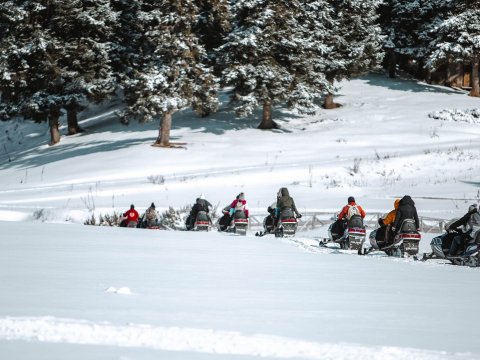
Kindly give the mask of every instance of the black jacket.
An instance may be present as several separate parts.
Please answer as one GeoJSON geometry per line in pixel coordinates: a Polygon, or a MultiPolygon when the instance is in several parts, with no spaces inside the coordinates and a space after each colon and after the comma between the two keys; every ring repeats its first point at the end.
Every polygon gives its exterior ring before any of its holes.
{"type": "Polygon", "coordinates": [[[277,203],[277,208],[281,211],[282,211],[288,208],[292,209],[297,215],[301,215],[300,214],[295,205],[293,198],[289,196],[289,193],[287,188],[281,188],[280,190],[281,196],[278,198],[277,203]]]}
{"type": "Polygon", "coordinates": [[[447,227],[450,229],[456,229],[461,226],[466,226],[470,219],[473,214],[477,213],[477,208],[475,208],[470,211],[466,213],[463,217],[454,222],[447,227]]]}
{"type": "Polygon", "coordinates": [[[211,203],[204,199],[197,199],[195,204],[193,206],[191,212],[192,214],[196,214],[200,211],[204,211],[207,213],[209,213],[209,207],[212,207],[211,203]]]}
{"type": "Polygon", "coordinates": [[[415,222],[417,230],[420,228],[420,225],[418,216],[414,201],[412,199],[410,196],[406,195],[400,201],[397,211],[393,227],[397,230],[399,229],[405,219],[413,219],[415,222]]]}

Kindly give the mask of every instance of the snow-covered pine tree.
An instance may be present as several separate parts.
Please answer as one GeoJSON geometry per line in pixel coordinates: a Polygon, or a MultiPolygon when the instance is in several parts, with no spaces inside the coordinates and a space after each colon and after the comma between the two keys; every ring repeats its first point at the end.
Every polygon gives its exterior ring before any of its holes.
{"type": "MultiPolygon", "coordinates": [[[[330,3],[333,8],[334,18],[328,31],[329,33],[326,44],[330,51],[326,53],[326,60],[325,75],[331,86],[328,88],[333,89],[333,82],[361,75],[375,69],[381,64],[384,54],[382,49],[383,39],[381,35],[381,30],[377,22],[378,18],[377,9],[379,2],[378,0],[330,0],[330,3]]],[[[333,92],[329,92],[325,98],[324,107],[328,109],[336,107],[336,105],[333,101],[333,92]]]]}
{"type": "Polygon", "coordinates": [[[100,101],[113,91],[115,82],[110,72],[108,50],[109,21],[114,21],[107,10],[109,1],[104,0],[94,2],[86,0],[43,0],[16,2],[15,4],[22,15],[12,19],[8,36],[4,39],[2,48],[5,52],[3,57],[9,77],[9,84],[4,81],[3,86],[13,88],[21,86],[21,99],[17,99],[19,110],[25,116],[40,121],[48,120],[50,129],[52,146],[60,140],[59,123],[62,108],[66,108],[69,115],[69,132],[74,133],[80,130],[76,118],[76,113],[82,109],[87,100],[100,101]]]}
{"type": "Polygon", "coordinates": [[[449,61],[466,62],[471,64],[471,76],[472,88],[469,95],[479,97],[480,95],[479,68],[480,56],[480,0],[473,0],[469,1],[459,1],[455,2],[448,17],[436,21],[432,29],[436,34],[436,38],[432,39],[429,45],[430,51],[428,60],[428,64],[432,69],[436,69],[444,64],[448,64],[449,61]]]}
{"type": "Polygon", "coordinates": [[[395,68],[397,63],[405,69],[411,71],[412,63],[416,65],[416,76],[422,79],[428,77],[428,70],[425,66],[427,54],[429,51],[429,43],[437,37],[437,27],[448,15],[454,2],[450,0],[386,0],[380,7],[380,21],[383,32],[386,36],[386,40],[384,44],[389,62],[389,69],[390,77],[395,77],[395,68]]]}
{"type": "Polygon", "coordinates": [[[58,60],[58,66],[64,69],[62,94],[64,98],[63,106],[67,111],[68,134],[74,134],[83,131],[78,125],[77,113],[85,108],[88,102],[101,102],[114,92],[116,85],[109,59],[110,43],[113,33],[113,27],[116,22],[118,15],[110,6],[109,0],[73,0],[69,1],[58,1],[55,10],[55,16],[51,25],[52,32],[59,41],[64,44],[64,52],[58,60]]]}
{"type": "Polygon", "coordinates": [[[57,96],[52,96],[48,89],[58,88],[60,82],[57,75],[60,70],[55,65],[55,55],[61,47],[59,43],[53,39],[45,24],[51,19],[46,7],[41,4],[29,1],[3,3],[2,6],[8,6],[6,10],[15,15],[8,18],[8,32],[2,39],[2,69],[4,73],[2,77],[2,89],[7,89],[6,94],[11,94],[11,89],[15,89],[17,96],[10,96],[7,100],[17,102],[13,105],[18,110],[17,114],[21,114],[37,121],[48,121],[51,135],[51,144],[57,143],[61,137],[58,130],[59,106],[61,99],[57,96]]]}
{"type": "Polygon", "coordinates": [[[389,0],[385,0],[380,3],[377,10],[379,15],[378,22],[381,29],[381,32],[384,38],[383,44],[383,48],[385,52],[385,56],[383,62],[384,67],[388,70],[389,76],[391,78],[396,78],[396,58],[394,36],[395,38],[395,30],[392,25],[393,9],[393,1],[389,0]]]}
{"type": "Polygon", "coordinates": [[[208,54],[213,54],[213,50],[219,47],[223,43],[223,39],[230,30],[232,17],[230,10],[229,0],[198,0],[197,4],[199,11],[199,15],[198,20],[193,30],[198,37],[200,42],[204,47],[208,54]]]}
{"type": "Polygon", "coordinates": [[[263,106],[263,117],[259,129],[270,129],[279,126],[272,120],[272,104],[283,102],[302,111],[314,111],[316,107],[314,100],[319,98],[324,92],[327,85],[322,71],[321,60],[317,55],[325,48],[311,32],[316,30],[305,9],[309,1],[287,0],[272,1],[268,0],[240,0],[233,5],[234,20],[232,30],[219,50],[223,85],[233,86],[233,99],[238,105],[235,109],[238,116],[250,115],[258,106],[263,106]]]}
{"type": "Polygon", "coordinates": [[[149,121],[158,116],[162,118],[160,125],[158,137],[154,145],[162,147],[170,147],[170,134],[173,113],[191,106],[202,115],[216,110],[218,103],[216,93],[216,83],[210,69],[207,65],[206,53],[193,30],[198,20],[198,8],[192,0],[177,0],[147,1],[139,1],[140,8],[137,13],[138,36],[142,36],[141,47],[142,53],[137,62],[131,64],[132,73],[124,83],[128,107],[126,116],[136,118],[142,121],[149,121]]]}
{"type": "MultiPolygon", "coordinates": [[[[422,3],[418,0],[392,0],[388,1],[391,5],[391,16],[390,21],[387,25],[388,29],[388,46],[390,60],[395,58],[395,62],[391,64],[392,67],[398,65],[396,60],[400,57],[402,59],[414,60],[420,63],[419,69],[419,73],[421,72],[423,60],[422,49],[422,41],[419,39],[420,29],[428,20],[428,15],[424,16],[425,11],[422,3]]],[[[390,74],[394,73],[394,70],[390,69],[390,74]]]]}
{"type": "Polygon", "coordinates": [[[0,100],[0,120],[7,120],[18,115],[20,111],[19,106],[23,98],[25,87],[25,83],[20,80],[21,74],[11,70],[20,66],[19,61],[19,57],[11,58],[11,50],[20,48],[22,41],[32,29],[27,29],[27,25],[25,19],[27,14],[22,3],[18,1],[4,1],[0,3],[0,100]]]}

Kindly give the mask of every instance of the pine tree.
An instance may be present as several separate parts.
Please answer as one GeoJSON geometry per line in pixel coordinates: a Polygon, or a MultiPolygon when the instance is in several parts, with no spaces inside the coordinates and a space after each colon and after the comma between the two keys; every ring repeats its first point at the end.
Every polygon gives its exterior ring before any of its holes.
{"type": "Polygon", "coordinates": [[[162,118],[155,146],[170,147],[170,134],[173,113],[190,106],[201,115],[215,111],[218,104],[216,94],[216,83],[210,69],[207,65],[206,53],[193,31],[198,19],[198,10],[194,1],[186,0],[167,0],[157,1],[138,1],[139,7],[137,11],[138,22],[135,36],[142,39],[137,42],[137,50],[142,54],[138,58],[130,55],[124,57],[131,62],[127,65],[131,70],[124,81],[125,90],[128,107],[126,117],[136,118],[141,121],[149,121],[158,116],[162,118]]]}
{"type": "Polygon", "coordinates": [[[427,61],[427,54],[429,51],[429,44],[436,39],[438,23],[443,21],[447,16],[453,3],[451,0],[388,0],[383,3],[380,8],[382,32],[388,37],[384,44],[389,61],[389,71],[390,77],[395,77],[395,69],[397,62],[408,70],[407,65],[412,63],[412,60],[416,65],[416,76],[422,79],[429,76],[425,72],[425,65],[427,61]]]}
{"type": "Polygon", "coordinates": [[[235,109],[238,116],[250,115],[258,106],[263,106],[263,115],[259,129],[270,129],[279,126],[272,120],[272,104],[283,102],[304,112],[316,110],[315,102],[324,92],[327,85],[318,54],[323,48],[321,43],[310,33],[315,30],[311,17],[307,15],[305,8],[309,2],[293,0],[270,1],[264,0],[240,0],[233,6],[235,17],[232,30],[220,49],[223,85],[234,87],[233,99],[238,105],[235,109]]]}
{"type": "Polygon", "coordinates": [[[436,21],[431,29],[438,35],[429,44],[430,51],[429,55],[428,64],[431,68],[436,69],[452,60],[458,62],[466,62],[471,64],[471,74],[472,88],[470,94],[472,96],[480,96],[479,68],[480,56],[480,0],[473,0],[471,1],[460,1],[455,3],[448,17],[436,21]]]}
{"type": "MultiPolygon", "coordinates": [[[[329,34],[326,45],[331,49],[326,53],[327,63],[325,70],[325,75],[331,86],[328,88],[333,89],[333,82],[361,75],[375,69],[381,64],[384,54],[382,50],[383,40],[381,34],[381,30],[377,22],[378,18],[377,12],[378,0],[330,0],[335,16],[328,30],[329,34]]],[[[325,98],[324,107],[328,109],[336,107],[333,101],[333,92],[329,92],[325,98]]]]}
{"type": "Polygon", "coordinates": [[[198,0],[197,3],[199,13],[198,20],[193,29],[199,38],[199,42],[203,45],[208,54],[213,54],[213,50],[222,45],[224,37],[227,35],[231,27],[231,18],[232,16],[230,12],[229,0],[198,0]]]}
{"type": "Polygon", "coordinates": [[[59,123],[62,108],[67,109],[69,122],[69,132],[74,133],[81,130],[76,121],[76,113],[84,107],[87,101],[102,101],[114,88],[114,80],[110,72],[108,62],[108,21],[114,21],[106,10],[109,1],[74,0],[69,2],[62,0],[16,2],[9,10],[15,7],[19,15],[9,19],[7,36],[2,39],[2,65],[7,76],[3,76],[2,89],[10,89],[7,93],[11,94],[11,89],[17,89],[21,95],[9,98],[10,102],[14,102],[19,114],[37,121],[48,121],[51,135],[51,145],[55,144],[60,140],[59,123]]]}

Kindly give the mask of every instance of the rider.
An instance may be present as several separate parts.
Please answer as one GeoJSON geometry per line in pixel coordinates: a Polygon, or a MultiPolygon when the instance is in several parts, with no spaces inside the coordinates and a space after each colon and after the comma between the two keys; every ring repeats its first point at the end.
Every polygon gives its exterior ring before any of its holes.
{"type": "Polygon", "coordinates": [[[134,227],[136,226],[138,222],[139,216],[138,212],[136,211],[133,204],[130,207],[130,209],[126,211],[123,215],[123,217],[125,222],[125,226],[130,227],[134,227]]]}
{"type": "Polygon", "coordinates": [[[294,202],[293,198],[289,195],[289,190],[285,187],[281,187],[277,195],[276,214],[277,221],[281,214],[286,210],[291,209],[295,214],[297,218],[301,218],[302,216],[297,209],[294,202]]]}
{"type": "Polygon", "coordinates": [[[392,229],[394,233],[398,232],[404,220],[408,219],[412,219],[415,221],[415,225],[418,231],[420,231],[420,227],[419,220],[415,204],[411,197],[406,194],[400,201],[397,210],[394,223],[393,224],[392,229]]]}
{"type": "Polygon", "coordinates": [[[343,234],[345,229],[346,224],[350,219],[354,215],[358,215],[365,219],[366,214],[364,210],[360,205],[356,204],[354,196],[349,196],[347,200],[348,204],[344,206],[339,214],[337,219],[332,228],[333,231],[337,230],[340,238],[343,234]]]}
{"type": "Polygon", "coordinates": [[[223,209],[224,214],[225,212],[229,213],[230,217],[234,217],[233,216],[236,211],[242,211],[245,215],[247,219],[249,215],[249,212],[246,200],[245,201],[245,196],[243,192],[241,192],[241,193],[237,195],[235,200],[228,206],[223,209]]]}
{"type": "Polygon", "coordinates": [[[448,255],[452,257],[457,255],[458,248],[462,245],[466,245],[468,240],[468,236],[472,231],[474,226],[480,226],[480,214],[477,208],[477,204],[473,204],[469,206],[468,211],[463,217],[449,225],[448,230],[457,230],[458,227],[463,226],[462,233],[454,237],[448,255]]]}
{"type": "Polygon", "coordinates": [[[152,202],[150,206],[146,211],[145,216],[145,220],[146,226],[153,226],[157,224],[158,220],[158,214],[156,210],[155,209],[155,204],[152,202]]]}
{"type": "Polygon", "coordinates": [[[389,212],[385,218],[381,219],[379,219],[379,224],[385,226],[385,233],[383,238],[387,244],[391,243],[391,240],[393,240],[393,236],[392,225],[394,223],[397,211],[400,201],[400,199],[396,199],[394,202],[394,209],[389,212]]]}
{"type": "Polygon", "coordinates": [[[213,206],[212,205],[207,199],[206,201],[204,194],[202,193],[197,199],[190,212],[189,223],[190,227],[194,228],[193,227],[194,224],[196,219],[199,212],[202,211],[206,212],[208,215],[209,211],[209,208],[213,206]]]}

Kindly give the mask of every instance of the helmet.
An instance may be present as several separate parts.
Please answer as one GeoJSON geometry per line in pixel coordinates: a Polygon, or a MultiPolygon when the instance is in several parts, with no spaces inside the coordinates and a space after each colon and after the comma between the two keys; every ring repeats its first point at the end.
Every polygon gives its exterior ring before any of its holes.
{"type": "Polygon", "coordinates": [[[154,209],[155,209],[155,204],[152,202],[150,207],[154,209]]]}
{"type": "Polygon", "coordinates": [[[134,209],[134,205],[132,203],[130,206],[130,209],[134,209]]]}
{"type": "Polygon", "coordinates": [[[348,202],[350,203],[351,202],[355,202],[355,198],[353,196],[349,196],[351,197],[348,197],[348,202]]]}
{"type": "Polygon", "coordinates": [[[238,199],[240,200],[244,200],[245,196],[244,198],[244,193],[242,192],[238,195],[238,199]]]}

